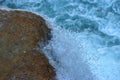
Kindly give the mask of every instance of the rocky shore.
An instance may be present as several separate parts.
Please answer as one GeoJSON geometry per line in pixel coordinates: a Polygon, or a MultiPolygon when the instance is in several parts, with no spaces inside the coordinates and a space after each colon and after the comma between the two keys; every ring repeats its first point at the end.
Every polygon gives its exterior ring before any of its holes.
{"type": "Polygon", "coordinates": [[[55,78],[55,73],[54,68],[50,65],[48,60],[44,54],[40,49],[37,48],[39,47],[38,43],[40,44],[47,43],[48,39],[50,39],[50,29],[46,26],[45,21],[43,18],[37,15],[30,12],[22,11],[16,11],[18,10],[12,11],[0,10],[0,80],[53,80],[54,76],[55,78]]]}

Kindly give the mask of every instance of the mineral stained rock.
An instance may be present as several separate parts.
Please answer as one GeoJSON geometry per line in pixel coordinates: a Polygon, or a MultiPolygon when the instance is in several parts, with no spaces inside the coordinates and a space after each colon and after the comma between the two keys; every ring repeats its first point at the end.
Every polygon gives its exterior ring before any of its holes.
{"type": "Polygon", "coordinates": [[[50,65],[48,60],[43,53],[39,50],[37,50],[38,46],[38,43],[42,44],[46,42],[50,36],[50,29],[46,26],[45,21],[43,18],[37,15],[30,12],[22,11],[16,11],[18,10],[12,11],[0,10],[0,80],[51,80],[53,79],[55,75],[54,68],[50,65]]]}

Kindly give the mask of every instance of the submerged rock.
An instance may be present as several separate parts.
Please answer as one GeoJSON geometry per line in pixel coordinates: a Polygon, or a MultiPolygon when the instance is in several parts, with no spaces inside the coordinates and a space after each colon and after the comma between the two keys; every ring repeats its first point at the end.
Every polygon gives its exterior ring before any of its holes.
{"type": "Polygon", "coordinates": [[[47,59],[42,52],[38,52],[37,47],[38,49],[38,43],[42,44],[46,42],[50,36],[50,29],[46,26],[45,21],[42,17],[39,16],[29,12],[23,11],[12,11],[0,10],[0,80],[52,80],[52,79],[55,75],[54,69],[53,68],[49,63],[47,59]]]}

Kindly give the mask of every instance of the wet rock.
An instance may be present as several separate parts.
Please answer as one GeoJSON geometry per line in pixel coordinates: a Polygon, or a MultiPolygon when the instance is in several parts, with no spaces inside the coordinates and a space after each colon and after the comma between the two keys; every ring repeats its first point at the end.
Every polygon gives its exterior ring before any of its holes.
{"type": "Polygon", "coordinates": [[[38,41],[43,42],[41,41],[46,41],[48,36],[46,35],[51,33],[50,32],[50,31],[45,24],[45,22],[42,18],[38,16],[28,12],[12,11],[0,11],[0,25],[1,23],[0,32],[0,37],[1,37],[0,41],[2,48],[1,47],[0,52],[3,52],[8,54],[9,53],[13,53],[11,54],[16,53],[14,54],[25,52],[23,51],[28,51],[34,48],[35,48],[38,43],[38,41]]]}
{"type": "Polygon", "coordinates": [[[7,79],[5,80],[52,80],[54,75],[55,75],[54,70],[53,72],[53,67],[49,64],[48,60],[42,52],[37,51],[33,50],[34,51],[30,51],[30,52],[17,55],[14,59],[14,63],[15,65],[11,70],[9,74],[8,72],[7,79]]]}
{"type": "Polygon", "coordinates": [[[36,50],[34,49],[38,48],[38,43],[42,44],[47,42],[50,37],[50,29],[46,26],[45,21],[42,17],[39,16],[29,12],[23,11],[12,11],[0,10],[0,80],[9,80],[9,79],[5,79],[9,76],[10,79],[11,80],[42,80],[40,79],[45,77],[43,77],[44,74],[37,71],[44,70],[47,75],[46,78],[49,77],[51,77],[47,79],[42,79],[43,80],[51,80],[52,76],[53,77],[55,76],[51,74],[55,74],[52,67],[48,62],[47,58],[45,57],[45,61],[44,60],[44,59],[40,59],[44,54],[41,53],[43,52],[36,52],[36,50]],[[26,59],[30,60],[29,63],[29,68],[28,70],[26,66],[28,63],[21,60],[26,59]],[[47,73],[46,72],[48,70],[43,67],[48,66],[51,70],[52,73],[47,73]],[[42,60],[44,62],[46,63],[42,66],[39,64],[42,64],[42,60]],[[33,76],[37,79],[34,79],[30,76],[33,76]],[[25,69],[25,74],[27,74],[26,76],[23,74],[24,72],[25,69]],[[36,64],[35,66],[31,66],[32,64],[36,64]],[[39,68],[36,69],[36,66],[39,66],[39,68]],[[33,72],[29,70],[30,69],[34,70],[33,72]],[[19,60],[19,62],[18,63],[15,61],[19,60]],[[34,58],[35,56],[38,58],[34,58]],[[20,63],[23,62],[24,64],[20,63]],[[40,75],[41,75],[43,76],[40,77],[40,75]],[[20,67],[21,65],[22,67],[20,67]],[[23,69],[21,68],[23,67],[23,69]],[[21,69],[21,73],[20,71],[21,69]],[[33,54],[33,57],[32,56],[33,54]],[[18,77],[15,77],[16,76],[18,77]],[[13,79],[14,78],[16,79],[13,79]]]}

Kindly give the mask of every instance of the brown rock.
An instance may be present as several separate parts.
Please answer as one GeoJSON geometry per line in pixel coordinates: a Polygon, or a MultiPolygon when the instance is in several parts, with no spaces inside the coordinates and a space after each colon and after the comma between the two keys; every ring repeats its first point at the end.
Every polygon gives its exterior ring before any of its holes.
{"type": "Polygon", "coordinates": [[[6,10],[0,10],[0,80],[9,80],[7,77],[7,75],[10,78],[10,80],[51,80],[51,79],[56,74],[54,73],[53,69],[48,62],[47,58],[42,54],[42,52],[38,52],[34,50],[38,47],[38,42],[43,43],[43,42],[47,42],[50,33],[50,29],[48,29],[48,27],[46,26],[44,19],[41,17],[32,13],[29,12],[26,12],[26,11],[6,11],[6,10]],[[46,74],[48,75],[46,76],[46,78],[43,76],[44,74],[38,71],[45,71],[46,74]],[[28,63],[23,61],[25,59],[31,60],[28,63]],[[51,69],[51,73],[50,74],[49,73],[47,74],[46,71],[50,71],[48,69],[51,69]],[[48,69],[44,68],[46,66],[46,67],[50,67],[48,69]],[[41,60],[40,58],[43,56],[44,56],[41,60]],[[44,66],[41,65],[44,62],[45,64],[43,64],[44,66]],[[32,66],[32,64],[35,64],[35,66],[32,66]],[[15,79],[12,79],[14,75],[15,79]],[[24,75],[24,73],[23,73],[25,71],[25,75],[24,75]],[[34,76],[36,79],[34,79],[34,76]],[[31,70],[33,70],[32,72],[31,70]],[[42,75],[41,77],[40,75],[42,75]],[[33,76],[32,78],[31,76],[33,76]],[[22,79],[22,77],[24,78],[22,79]],[[45,79],[42,78],[45,78],[45,79]]]}
{"type": "Polygon", "coordinates": [[[28,51],[34,48],[35,48],[38,43],[38,41],[46,41],[48,36],[46,35],[51,32],[50,31],[45,24],[45,21],[41,17],[29,12],[19,11],[6,11],[0,10],[0,39],[1,37],[0,42],[1,46],[0,44],[1,49],[0,47],[0,52],[13,54],[22,53],[26,51],[28,51]]]}
{"type": "Polygon", "coordinates": [[[30,51],[30,52],[17,55],[14,59],[15,66],[11,69],[10,73],[7,75],[7,79],[5,80],[52,80],[53,76],[55,75],[53,69],[53,67],[49,64],[47,59],[42,52],[34,51],[30,51]]]}

